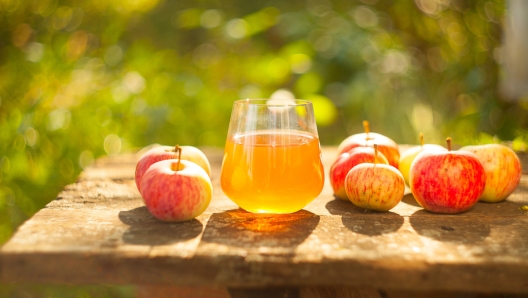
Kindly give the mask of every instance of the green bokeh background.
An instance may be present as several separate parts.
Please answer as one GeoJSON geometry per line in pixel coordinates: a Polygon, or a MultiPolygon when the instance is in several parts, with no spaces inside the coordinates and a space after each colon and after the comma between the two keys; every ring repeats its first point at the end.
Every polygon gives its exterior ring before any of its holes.
{"type": "Polygon", "coordinates": [[[362,120],[370,120],[372,131],[387,135],[399,143],[416,143],[418,132],[424,132],[427,143],[442,143],[448,135],[459,145],[492,142],[498,140],[512,141],[515,149],[524,150],[528,135],[528,104],[503,100],[498,90],[501,73],[501,42],[505,11],[504,1],[425,0],[407,1],[386,0],[338,1],[253,1],[231,0],[214,1],[124,0],[0,0],[0,244],[8,240],[15,228],[54,198],[60,190],[98,157],[138,149],[153,143],[223,147],[233,101],[243,98],[266,98],[279,89],[288,89],[295,97],[313,100],[322,145],[336,145],[349,134],[362,132],[362,120]]]}

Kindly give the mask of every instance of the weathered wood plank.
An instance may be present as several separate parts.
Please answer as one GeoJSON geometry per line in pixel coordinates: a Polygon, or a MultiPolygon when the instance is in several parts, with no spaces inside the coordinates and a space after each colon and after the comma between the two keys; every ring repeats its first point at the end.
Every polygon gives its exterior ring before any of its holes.
{"type": "MultiPolygon", "coordinates": [[[[99,159],[95,166],[85,171],[77,183],[67,186],[57,198],[20,227],[14,236],[0,250],[0,279],[4,281],[72,283],[164,284],[168,285],[221,287],[306,287],[325,286],[332,290],[340,286],[409,291],[464,291],[528,293],[528,215],[518,207],[528,204],[528,177],[524,176],[518,189],[504,202],[495,204],[479,203],[470,211],[459,215],[440,215],[423,211],[409,193],[395,209],[388,213],[366,212],[348,202],[334,199],[328,180],[322,194],[301,212],[283,215],[252,214],[239,209],[220,190],[219,176],[222,157],[220,150],[207,150],[211,162],[214,198],[206,212],[194,220],[186,223],[162,223],[148,213],[134,184],[133,177],[137,153],[99,159]]],[[[323,159],[327,171],[336,154],[335,148],[323,148],[323,159]]]]}

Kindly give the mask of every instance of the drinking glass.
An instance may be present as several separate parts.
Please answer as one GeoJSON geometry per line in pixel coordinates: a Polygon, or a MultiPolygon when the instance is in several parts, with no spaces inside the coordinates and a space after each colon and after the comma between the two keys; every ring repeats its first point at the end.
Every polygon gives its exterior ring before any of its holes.
{"type": "Polygon", "coordinates": [[[257,213],[290,213],[295,212],[303,208],[320,194],[324,183],[324,171],[321,159],[321,151],[314,116],[312,103],[305,100],[289,100],[280,103],[275,100],[254,99],[235,101],[233,106],[224,154],[221,175],[221,186],[225,194],[240,207],[247,211],[257,213]]]}

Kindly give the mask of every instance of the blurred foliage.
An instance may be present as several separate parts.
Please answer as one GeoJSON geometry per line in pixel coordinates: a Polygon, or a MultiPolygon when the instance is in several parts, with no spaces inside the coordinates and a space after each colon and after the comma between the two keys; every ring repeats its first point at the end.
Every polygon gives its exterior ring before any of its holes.
{"type": "Polygon", "coordinates": [[[440,143],[449,135],[459,144],[512,140],[516,149],[525,149],[528,138],[528,104],[505,102],[497,91],[500,74],[502,24],[505,13],[504,2],[500,0],[419,0],[411,1],[379,0],[345,1],[308,0],[304,2],[219,0],[214,1],[120,0],[0,0],[0,243],[6,241],[17,226],[55,197],[64,185],[72,182],[83,168],[92,164],[98,156],[132,150],[152,143],[223,147],[233,100],[244,98],[268,97],[278,89],[289,89],[296,97],[313,100],[322,145],[335,145],[347,136],[362,131],[361,120],[370,119],[372,130],[389,136],[399,143],[416,143],[418,132],[423,131],[427,143],[440,143]]]}

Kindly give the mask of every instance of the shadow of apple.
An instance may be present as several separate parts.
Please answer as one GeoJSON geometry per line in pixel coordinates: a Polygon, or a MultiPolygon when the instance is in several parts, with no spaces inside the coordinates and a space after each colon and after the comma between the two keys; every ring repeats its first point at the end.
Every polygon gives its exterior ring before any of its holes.
{"type": "Polygon", "coordinates": [[[199,236],[202,231],[203,227],[202,223],[195,219],[186,222],[174,223],[160,221],[150,214],[147,208],[145,206],[125,211],[119,212],[119,219],[124,223],[131,227],[124,232],[122,238],[125,243],[131,244],[156,246],[157,245],[166,245],[192,239],[199,236]]]}
{"type": "Polygon", "coordinates": [[[404,223],[404,218],[398,214],[390,211],[386,212],[379,212],[362,208],[360,208],[349,202],[336,198],[336,199],[327,203],[325,207],[332,215],[342,215],[341,219],[344,226],[353,232],[369,236],[374,236],[396,232],[404,223]]]}
{"type": "Polygon", "coordinates": [[[414,230],[420,235],[444,242],[452,242],[464,244],[470,244],[484,241],[490,235],[490,225],[487,218],[479,218],[478,220],[473,216],[464,216],[464,214],[456,214],[452,215],[444,214],[437,214],[429,212],[425,210],[420,210],[410,215],[410,223],[414,230]]]}

